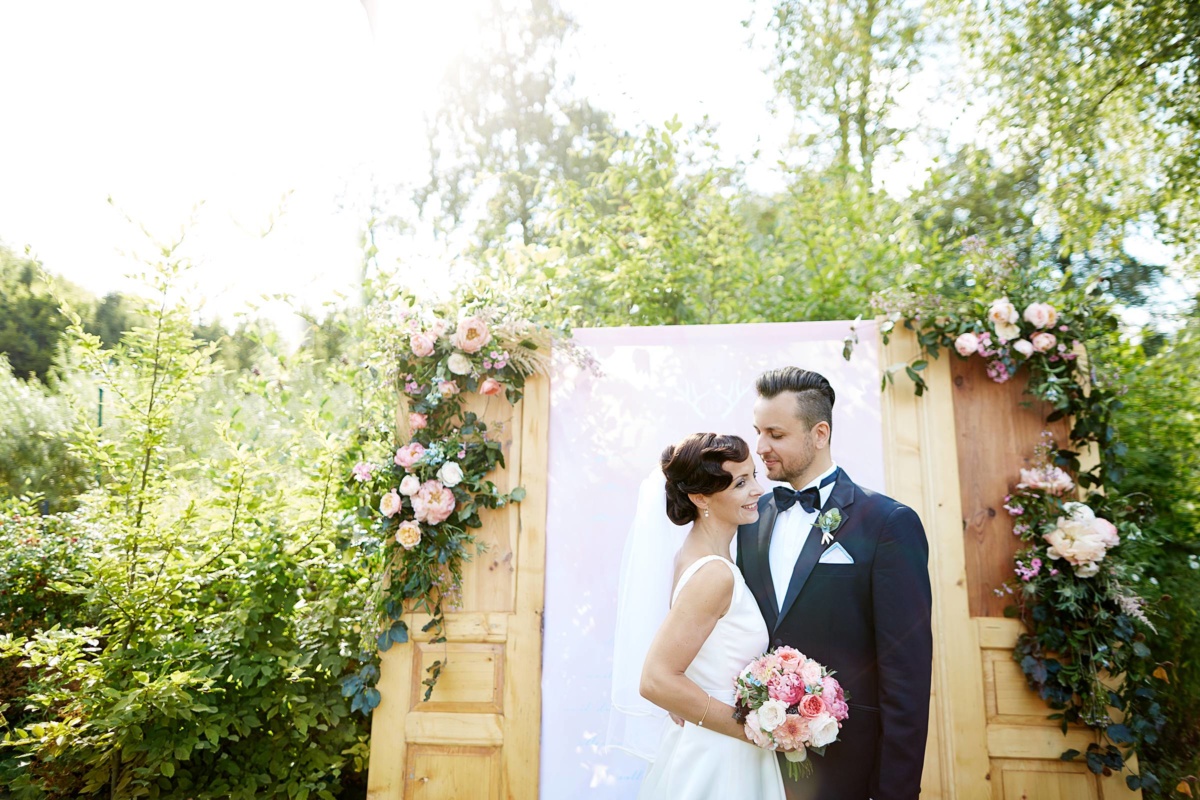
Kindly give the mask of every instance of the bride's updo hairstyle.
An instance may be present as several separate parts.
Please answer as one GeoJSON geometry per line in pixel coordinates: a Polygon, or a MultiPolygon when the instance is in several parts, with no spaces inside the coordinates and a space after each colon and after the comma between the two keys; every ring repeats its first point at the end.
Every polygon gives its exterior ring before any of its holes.
{"type": "Polygon", "coordinates": [[[687,495],[691,494],[710,495],[722,491],[731,485],[733,476],[721,467],[724,462],[742,463],[750,457],[750,451],[746,442],[738,436],[709,433],[694,433],[663,450],[660,460],[666,483],[666,509],[668,517],[677,525],[683,525],[696,520],[699,510],[687,495]]]}

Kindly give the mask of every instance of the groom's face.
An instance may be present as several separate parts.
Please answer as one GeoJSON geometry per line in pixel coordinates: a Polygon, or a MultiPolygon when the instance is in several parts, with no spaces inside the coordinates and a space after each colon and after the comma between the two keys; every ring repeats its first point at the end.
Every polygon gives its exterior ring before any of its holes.
{"type": "Polygon", "coordinates": [[[769,480],[792,483],[804,476],[815,460],[817,449],[814,433],[797,414],[798,407],[795,393],[784,391],[772,398],[759,397],[754,406],[755,429],[757,433],[756,451],[764,463],[769,480]]]}

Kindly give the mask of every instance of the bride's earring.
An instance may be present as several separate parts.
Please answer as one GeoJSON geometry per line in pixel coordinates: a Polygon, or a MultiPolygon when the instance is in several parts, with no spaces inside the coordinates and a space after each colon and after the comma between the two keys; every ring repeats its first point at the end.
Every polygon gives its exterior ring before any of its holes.
{"type": "Polygon", "coordinates": [[[710,516],[710,512],[708,508],[704,508],[704,517],[707,518],[710,516]]]}

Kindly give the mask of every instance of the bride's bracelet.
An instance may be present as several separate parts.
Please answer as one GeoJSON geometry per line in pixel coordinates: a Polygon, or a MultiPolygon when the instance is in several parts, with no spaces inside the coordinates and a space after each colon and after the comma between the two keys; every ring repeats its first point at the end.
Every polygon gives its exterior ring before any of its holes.
{"type": "Polygon", "coordinates": [[[706,717],[709,709],[711,705],[712,697],[709,695],[703,715],[697,723],[698,727],[703,727],[704,720],[706,717]]]}

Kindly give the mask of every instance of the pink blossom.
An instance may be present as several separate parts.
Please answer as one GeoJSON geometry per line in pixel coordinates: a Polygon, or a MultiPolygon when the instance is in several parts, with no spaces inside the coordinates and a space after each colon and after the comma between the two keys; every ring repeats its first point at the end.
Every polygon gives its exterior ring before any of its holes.
{"type": "Polygon", "coordinates": [[[1006,365],[1001,361],[995,360],[989,362],[986,370],[989,377],[996,383],[1003,383],[1009,380],[1011,376],[1006,365]]]}
{"type": "Polygon", "coordinates": [[[418,442],[414,441],[398,449],[394,457],[394,464],[408,470],[418,461],[422,458],[426,450],[424,446],[418,442]]]}
{"type": "Polygon", "coordinates": [[[808,659],[800,668],[799,672],[806,686],[813,686],[819,684],[823,678],[824,672],[823,666],[814,660],[808,659]]]}
{"type": "Polygon", "coordinates": [[[1117,546],[1120,542],[1120,538],[1116,526],[1109,521],[1098,517],[1094,519],[1093,527],[1099,539],[1109,548],[1117,546]]]}
{"type": "Polygon", "coordinates": [[[452,340],[455,346],[467,353],[476,353],[489,343],[491,339],[491,334],[487,325],[481,318],[473,316],[460,321],[456,331],[452,336],[452,340]]]}
{"type": "Polygon", "coordinates": [[[758,747],[771,750],[775,749],[775,745],[766,732],[762,730],[758,717],[757,710],[748,713],[745,723],[745,728],[748,738],[758,747]]]}
{"type": "Polygon", "coordinates": [[[1074,483],[1069,474],[1057,466],[1048,465],[1032,469],[1021,469],[1019,488],[1040,490],[1052,495],[1059,496],[1074,489],[1074,483]]]}
{"type": "Polygon", "coordinates": [[[409,426],[412,431],[420,430],[426,428],[428,424],[428,420],[427,415],[416,412],[411,412],[409,415],[409,426]]]}
{"type": "Polygon", "coordinates": [[[354,479],[360,482],[364,482],[368,480],[372,477],[373,466],[367,463],[360,461],[353,467],[352,472],[354,479]]]}
{"type": "Polygon", "coordinates": [[[422,484],[421,488],[412,499],[414,515],[418,521],[433,525],[443,522],[455,509],[456,502],[453,492],[436,480],[430,480],[422,484]]]}
{"type": "Polygon", "coordinates": [[[434,339],[428,335],[423,333],[417,333],[410,336],[410,346],[414,355],[418,357],[425,357],[431,355],[434,351],[434,339]]]}
{"type": "Polygon", "coordinates": [[[438,382],[437,389],[443,398],[447,398],[452,396],[458,394],[460,390],[456,382],[452,380],[438,382]]]}
{"type": "Polygon", "coordinates": [[[479,388],[480,394],[488,396],[499,395],[503,390],[503,385],[493,378],[489,377],[483,381],[479,388]]]}
{"type": "Polygon", "coordinates": [[[1044,353],[1054,348],[1057,343],[1057,339],[1054,334],[1043,331],[1039,331],[1030,337],[1031,342],[1035,350],[1044,353]]]}
{"type": "Polygon", "coordinates": [[[800,666],[806,660],[802,653],[794,648],[786,646],[781,646],[775,650],[775,654],[779,660],[781,667],[785,673],[794,673],[798,671],[800,666]]]}
{"type": "Polygon", "coordinates": [[[810,737],[808,722],[806,718],[797,714],[788,714],[780,725],[776,727],[772,733],[777,745],[788,749],[794,749],[805,745],[810,737]]]}
{"type": "Polygon", "coordinates": [[[812,719],[826,712],[826,706],[820,695],[814,694],[807,694],[799,702],[799,710],[800,714],[807,718],[812,719]]]}
{"type": "Polygon", "coordinates": [[[959,335],[955,341],[954,346],[957,352],[962,356],[967,357],[978,352],[980,345],[980,337],[971,332],[966,332],[959,335]]]}
{"type": "Polygon", "coordinates": [[[800,701],[805,695],[805,685],[798,675],[786,672],[777,675],[768,682],[768,695],[773,699],[779,700],[790,706],[800,701]]]}
{"type": "Polygon", "coordinates": [[[839,721],[847,718],[849,714],[848,705],[845,700],[844,691],[839,682],[831,676],[826,676],[822,682],[822,690],[821,695],[829,712],[839,721]]]}

